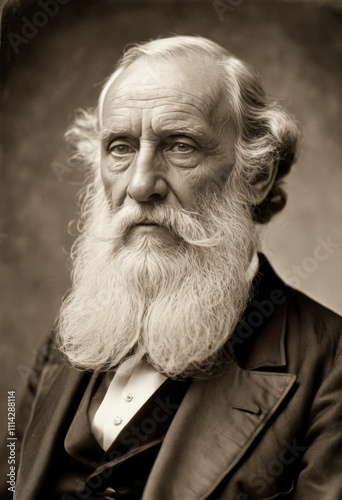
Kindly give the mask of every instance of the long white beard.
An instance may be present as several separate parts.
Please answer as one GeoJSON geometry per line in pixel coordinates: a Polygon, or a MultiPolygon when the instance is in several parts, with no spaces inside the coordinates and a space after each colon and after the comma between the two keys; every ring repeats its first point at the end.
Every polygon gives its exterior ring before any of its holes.
{"type": "Polygon", "coordinates": [[[196,214],[155,204],[142,207],[133,204],[111,213],[101,185],[98,180],[88,192],[83,213],[84,224],[83,232],[76,242],[72,253],[73,267],[73,286],[59,313],[58,330],[60,348],[66,355],[71,363],[79,368],[107,370],[116,366],[128,355],[134,353],[137,360],[144,356],[159,371],[170,377],[209,376],[221,360],[220,353],[243,311],[249,298],[250,282],[246,272],[257,246],[257,232],[249,210],[238,195],[236,188],[227,185],[219,195],[208,194],[200,200],[196,214]],[[159,232],[132,236],[131,226],[146,218],[168,228],[165,239],[159,232]]]}

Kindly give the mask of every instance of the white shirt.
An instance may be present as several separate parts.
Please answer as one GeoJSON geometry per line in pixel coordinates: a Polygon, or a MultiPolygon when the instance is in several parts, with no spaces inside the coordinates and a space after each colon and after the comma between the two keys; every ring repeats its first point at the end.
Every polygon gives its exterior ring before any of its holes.
{"type": "MultiPolygon", "coordinates": [[[[167,378],[158,372],[150,365],[146,361],[142,360],[137,363],[131,358],[127,358],[120,366],[115,373],[109,372],[106,374],[90,404],[88,413],[91,429],[94,436],[102,448],[106,451],[122,430],[146,402],[163,383],[167,378]]],[[[255,252],[247,271],[247,278],[252,281],[257,271],[259,262],[257,254],[255,252]]]]}
{"type": "Polygon", "coordinates": [[[99,387],[90,405],[89,410],[90,424],[93,435],[104,450],[107,450],[125,426],[145,403],[163,383],[167,378],[158,372],[150,365],[146,361],[141,360],[135,365],[132,358],[127,358],[120,366],[114,376],[113,372],[107,373],[99,387]],[[95,414],[93,418],[91,417],[95,410],[95,414]]]}

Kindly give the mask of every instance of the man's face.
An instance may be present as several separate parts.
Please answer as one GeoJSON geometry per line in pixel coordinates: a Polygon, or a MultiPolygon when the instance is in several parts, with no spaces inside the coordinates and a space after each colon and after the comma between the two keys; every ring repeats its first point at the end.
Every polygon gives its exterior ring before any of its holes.
{"type": "MultiPolygon", "coordinates": [[[[107,196],[113,210],[133,204],[145,204],[155,202],[169,207],[194,211],[198,206],[198,200],[208,187],[217,191],[221,190],[234,164],[234,133],[220,68],[211,62],[199,58],[190,65],[186,59],[153,62],[140,58],[121,74],[109,89],[104,101],[102,113],[102,131],[101,172],[107,196]]],[[[137,234],[154,233],[166,230],[160,226],[140,223],[131,230],[137,234]]]]}

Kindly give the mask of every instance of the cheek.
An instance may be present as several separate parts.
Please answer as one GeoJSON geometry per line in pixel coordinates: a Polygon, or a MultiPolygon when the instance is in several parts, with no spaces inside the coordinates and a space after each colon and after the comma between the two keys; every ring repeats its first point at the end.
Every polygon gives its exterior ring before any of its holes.
{"type": "Polygon", "coordinates": [[[101,177],[105,192],[106,197],[110,205],[113,209],[117,208],[121,206],[126,196],[125,175],[121,173],[122,174],[113,174],[113,172],[110,172],[105,163],[106,162],[101,162],[101,177]]]}
{"type": "Polygon", "coordinates": [[[206,193],[220,193],[225,186],[230,176],[233,169],[233,165],[229,165],[226,161],[218,162],[214,161],[212,162],[208,162],[196,171],[196,178],[195,180],[196,184],[195,189],[199,197],[206,193]]]}
{"type": "Polygon", "coordinates": [[[214,192],[220,192],[225,186],[226,185],[231,173],[232,169],[232,167],[230,167],[216,173],[216,175],[213,175],[210,179],[207,184],[208,189],[211,189],[213,193],[214,192]]]}
{"type": "Polygon", "coordinates": [[[102,181],[105,191],[106,195],[108,195],[108,193],[111,189],[111,187],[113,183],[112,174],[111,176],[103,162],[101,159],[100,172],[101,170],[101,177],[102,181]]]}

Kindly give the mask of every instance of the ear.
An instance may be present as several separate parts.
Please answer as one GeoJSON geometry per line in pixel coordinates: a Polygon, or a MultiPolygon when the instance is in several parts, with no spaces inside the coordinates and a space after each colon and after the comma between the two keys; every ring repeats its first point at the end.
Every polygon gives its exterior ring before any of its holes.
{"type": "Polygon", "coordinates": [[[267,170],[258,175],[250,187],[251,197],[251,201],[252,205],[258,205],[263,202],[269,193],[275,181],[277,175],[278,169],[278,165],[275,161],[275,164],[269,165],[267,166],[267,170]]]}

